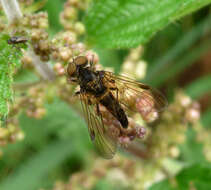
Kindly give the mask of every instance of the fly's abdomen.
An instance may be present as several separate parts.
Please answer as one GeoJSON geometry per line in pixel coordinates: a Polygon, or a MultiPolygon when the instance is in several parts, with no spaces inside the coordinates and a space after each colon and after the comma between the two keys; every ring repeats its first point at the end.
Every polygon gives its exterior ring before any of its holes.
{"type": "Polygon", "coordinates": [[[108,93],[107,95],[103,97],[104,98],[100,100],[100,103],[107,108],[107,109],[121,124],[123,128],[127,128],[128,126],[128,120],[126,115],[124,111],[119,103],[114,97],[111,93],[108,93]]]}

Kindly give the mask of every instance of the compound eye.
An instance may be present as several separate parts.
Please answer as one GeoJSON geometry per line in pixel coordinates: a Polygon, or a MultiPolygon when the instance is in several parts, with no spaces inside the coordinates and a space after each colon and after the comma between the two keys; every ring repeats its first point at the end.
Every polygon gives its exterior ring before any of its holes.
{"type": "Polygon", "coordinates": [[[76,71],[76,65],[72,62],[71,61],[68,65],[67,70],[67,74],[70,76],[68,77],[73,77],[76,71]]]}
{"type": "Polygon", "coordinates": [[[84,56],[79,56],[75,58],[74,61],[76,65],[85,66],[87,65],[88,61],[88,59],[84,56]]]}

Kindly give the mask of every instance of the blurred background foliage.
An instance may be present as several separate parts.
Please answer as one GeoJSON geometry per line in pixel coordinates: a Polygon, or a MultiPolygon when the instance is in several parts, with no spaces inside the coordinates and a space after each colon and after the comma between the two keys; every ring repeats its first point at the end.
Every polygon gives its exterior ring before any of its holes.
{"type": "MultiPolygon", "coordinates": [[[[173,142],[171,151],[174,156],[168,155],[162,156],[162,149],[158,146],[154,146],[161,151],[161,157],[142,158],[136,154],[120,150],[113,160],[104,160],[97,155],[89,138],[85,123],[74,107],[70,107],[63,96],[51,97],[51,101],[44,101],[44,107],[46,114],[40,118],[33,118],[22,111],[18,116],[20,132],[16,141],[10,140],[11,144],[1,141],[0,156],[0,190],[36,190],[40,189],[67,190],[78,189],[107,190],[145,189],[156,190],[175,189],[184,190],[188,189],[207,190],[211,187],[211,169],[210,165],[211,157],[211,84],[211,8],[208,1],[185,1],[168,0],[166,4],[156,1],[121,1],[105,0],[101,2],[97,1],[88,9],[78,11],[78,20],[84,22],[86,27],[85,35],[79,36],[79,41],[86,42],[99,56],[101,64],[105,67],[113,68],[114,72],[118,73],[123,70],[125,61],[130,52],[129,48],[133,48],[140,44],[144,43],[141,59],[147,66],[145,77],[140,78],[144,82],[160,89],[168,99],[170,108],[173,104],[173,109],[169,109],[158,125],[158,129],[154,134],[162,139],[164,133],[170,140],[178,135],[176,131],[181,129],[186,139],[180,143],[173,142]],[[180,98],[190,98],[192,102],[197,101],[200,105],[200,120],[185,122],[181,121],[186,117],[178,116],[180,121],[165,122],[165,117],[176,117],[180,112],[176,108],[181,109],[177,101],[184,101],[180,98]],[[138,11],[141,6],[146,6],[144,12],[138,11]],[[182,127],[177,129],[175,122],[182,127]],[[160,9],[156,8],[160,4],[160,9]]],[[[35,1],[27,4],[27,1],[21,1],[22,11],[26,13],[34,11],[39,12],[45,10],[48,14],[49,26],[47,30],[51,39],[65,28],[61,22],[61,13],[64,9],[65,0],[55,0],[53,1],[35,1]]],[[[36,74],[26,67],[22,67],[15,75],[14,83],[25,83],[36,82],[40,79],[36,74]]],[[[51,90],[55,91],[56,85],[49,84],[47,95],[51,94],[51,90]]],[[[22,95],[15,90],[14,99],[22,95]]],[[[4,126],[0,130],[0,140],[2,137],[4,126]]],[[[195,116],[187,117],[191,120],[195,116]]],[[[3,51],[1,42],[0,50],[3,51]]],[[[0,22],[3,16],[3,10],[2,12],[0,22]]]]}

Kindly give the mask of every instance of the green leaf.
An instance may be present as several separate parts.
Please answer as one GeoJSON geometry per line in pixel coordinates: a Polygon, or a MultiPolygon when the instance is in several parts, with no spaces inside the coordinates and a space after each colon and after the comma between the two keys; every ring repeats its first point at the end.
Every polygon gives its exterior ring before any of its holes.
{"type": "Polygon", "coordinates": [[[39,81],[39,79],[37,75],[33,72],[26,69],[23,69],[19,71],[14,77],[14,82],[15,80],[14,84],[28,83],[35,82],[39,81]]]}
{"type": "MultiPolygon", "coordinates": [[[[1,179],[0,189],[7,190],[19,189],[24,190],[30,190],[39,189],[40,185],[43,184],[43,179],[49,180],[48,173],[55,172],[55,168],[59,168],[63,169],[63,161],[72,156],[78,156],[82,161],[86,161],[89,157],[90,151],[89,147],[91,146],[93,151],[94,149],[91,143],[85,123],[68,105],[60,100],[56,99],[51,105],[47,105],[47,114],[43,119],[39,120],[33,119],[23,115],[20,118],[20,123],[21,127],[25,133],[25,138],[22,142],[13,144],[6,148],[4,152],[4,156],[1,160],[7,167],[2,168],[5,169],[12,168],[13,172],[7,178],[1,179]]],[[[1,176],[4,171],[1,170],[1,176]]]]}
{"type": "Polygon", "coordinates": [[[206,93],[207,93],[211,92],[211,75],[207,75],[207,76],[202,77],[198,79],[197,79],[194,81],[189,85],[185,88],[186,93],[191,97],[195,99],[199,98],[202,95],[206,93]]]}
{"type": "Polygon", "coordinates": [[[125,56],[127,55],[127,51],[121,50],[107,50],[99,48],[95,48],[97,49],[93,49],[96,51],[100,58],[100,64],[101,64],[105,67],[110,67],[114,68],[114,72],[119,73],[119,72],[121,68],[121,64],[124,60],[125,56]]]}
{"type": "Polygon", "coordinates": [[[194,189],[209,189],[211,186],[211,169],[210,165],[203,165],[197,164],[185,169],[181,172],[179,174],[176,178],[179,184],[178,185],[180,190],[185,190],[189,188],[190,188],[191,184],[189,183],[192,183],[192,186],[196,188],[194,189]]]}
{"type": "Polygon", "coordinates": [[[99,180],[93,189],[94,190],[109,190],[107,189],[111,190],[115,190],[115,189],[108,180],[102,179],[100,180],[99,180]]]}
{"type": "Polygon", "coordinates": [[[181,157],[182,160],[190,164],[199,163],[205,163],[206,161],[203,151],[203,144],[199,142],[197,142],[196,137],[196,132],[192,129],[188,129],[187,134],[186,132],[187,139],[186,137],[186,142],[184,144],[180,145],[181,157]]]}
{"type": "MultiPolygon", "coordinates": [[[[195,63],[195,61],[205,54],[211,50],[211,40],[208,40],[201,44],[200,44],[194,48],[189,51],[188,52],[188,53],[181,57],[180,58],[178,61],[169,62],[166,66],[161,72],[162,72],[162,75],[159,75],[159,77],[154,77],[153,75],[153,79],[148,82],[146,82],[154,86],[158,87],[168,80],[171,79],[172,79],[179,73],[180,73],[190,66],[195,63]],[[174,65],[172,64],[170,63],[174,63],[174,65]]],[[[195,93],[197,90],[199,89],[195,89],[195,93]]],[[[203,93],[203,92],[204,91],[200,92],[203,93]]]]}
{"type": "Polygon", "coordinates": [[[188,66],[193,63],[193,60],[197,58],[203,53],[210,49],[210,43],[211,42],[202,44],[191,51],[192,53],[190,54],[189,50],[191,46],[197,42],[201,36],[203,31],[207,32],[211,31],[211,16],[207,17],[203,21],[196,25],[189,31],[182,36],[175,45],[171,48],[162,56],[161,57],[156,59],[154,63],[153,63],[149,65],[153,65],[148,69],[146,79],[143,81],[152,85],[159,86],[163,81],[167,80],[169,76],[176,74],[181,71],[187,66],[188,66]],[[170,69],[171,74],[168,74],[170,69]],[[165,76],[159,74],[161,73],[165,75],[165,76]],[[185,56],[182,59],[181,56],[185,56]]]}
{"type": "Polygon", "coordinates": [[[204,126],[208,128],[211,128],[211,106],[209,109],[205,111],[201,117],[201,122],[203,125],[204,126]]]}
{"type": "Polygon", "coordinates": [[[11,144],[4,148],[4,162],[8,164],[10,168],[12,164],[17,164],[16,161],[21,161],[21,159],[17,160],[13,155],[18,154],[25,151],[30,147],[34,149],[38,150],[44,146],[48,143],[52,136],[58,137],[64,139],[70,139],[76,144],[78,144],[78,151],[81,152],[85,149],[89,150],[89,145],[93,150],[93,146],[90,141],[88,131],[83,120],[65,103],[60,100],[56,99],[52,104],[46,105],[47,115],[43,118],[39,120],[27,117],[25,114],[21,114],[19,119],[21,128],[24,132],[25,136],[24,140],[18,143],[11,144]]]}
{"type": "Polygon", "coordinates": [[[7,41],[9,38],[10,37],[6,34],[1,34],[0,37],[0,119],[4,119],[7,115],[9,111],[8,104],[13,98],[12,85],[11,87],[13,80],[13,75],[16,68],[20,67],[20,58],[22,54],[20,50],[21,49],[16,48],[11,45],[8,44],[7,41]]]}
{"type": "Polygon", "coordinates": [[[171,184],[170,184],[168,180],[161,180],[163,181],[154,184],[148,189],[151,190],[174,190],[174,189],[171,184]]]}
{"type": "Polygon", "coordinates": [[[210,189],[211,183],[211,166],[207,164],[206,165],[202,164],[196,164],[182,170],[175,178],[176,182],[174,180],[174,185],[169,182],[170,181],[164,180],[162,181],[153,185],[148,189],[151,190],[159,190],[163,189],[168,190],[174,190],[172,189],[179,190],[195,189],[202,190],[206,190],[210,189]]]}
{"type": "Polygon", "coordinates": [[[53,34],[57,32],[62,29],[62,26],[59,20],[59,15],[62,10],[63,10],[63,4],[65,3],[60,0],[55,0],[53,1],[47,1],[47,2],[44,8],[48,13],[50,29],[50,32],[53,34]]]}
{"type": "Polygon", "coordinates": [[[206,165],[207,163],[206,161],[203,153],[202,144],[197,143],[196,138],[195,140],[196,133],[191,129],[189,129],[187,133],[187,138],[185,144],[180,146],[181,154],[181,159],[185,161],[188,165],[192,164],[192,166],[188,168],[181,170],[172,181],[174,182],[172,184],[171,182],[171,178],[170,180],[166,179],[160,182],[153,185],[148,189],[151,190],[163,190],[161,189],[170,190],[183,190],[190,189],[186,186],[191,184],[189,183],[192,183],[198,187],[195,189],[204,189],[202,188],[197,188],[204,186],[204,185],[208,187],[209,178],[211,178],[211,169],[210,165],[207,169],[206,165]],[[206,171],[210,173],[209,177],[205,178],[203,172],[205,172],[206,171]]]}
{"type": "Polygon", "coordinates": [[[18,170],[12,172],[10,176],[0,184],[0,189],[5,190],[15,190],[19,189],[24,190],[33,190],[38,189],[39,186],[42,182],[44,178],[45,180],[47,176],[50,171],[63,162],[65,158],[66,158],[71,154],[73,154],[76,149],[76,147],[72,144],[70,140],[63,140],[56,142],[52,143],[47,146],[41,151],[36,155],[21,165],[18,170]]]}
{"type": "Polygon", "coordinates": [[[89,10],[87,15],[85,18],[85,23],[87,31],[88,36],[87,37],[89,43],[94,43],[100,46],[107,48],[130,48],[146,42],[157,32],[166,26],[170,23],[183,16],[189,14],[210,3],[211,3],[211,0],[202,0],[198,1],[192,0],[167,0],[163,1],[155,0],[117,0],[113,1],[109,0],[100,0],[102,1],[95,0],[92,6],[89,10]]]}

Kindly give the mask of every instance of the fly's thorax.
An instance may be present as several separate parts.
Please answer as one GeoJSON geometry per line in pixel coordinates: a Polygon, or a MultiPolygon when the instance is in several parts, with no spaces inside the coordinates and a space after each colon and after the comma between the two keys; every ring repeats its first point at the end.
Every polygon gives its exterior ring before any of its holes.
{"type": "Polygon", "coordinates": [[[107,91],[107,88],[103,85],[101,81],[95,80],[93,81],[92,81],[85,83],[80,83],[81,90],[82,88],[85,92],[90,93],[96,98],[97,98],[101,99],[107,91]]]}
{"type": "Polygon", "coordinates": [[[78,77],[81,82],[83,83],[87,83],[91,82],[96,81],[98,77],[97,77],[96,73],[89,69],[91,68],[87,67],[89,68],[79,67],[78,66],[77,71],[78,77]]]}

